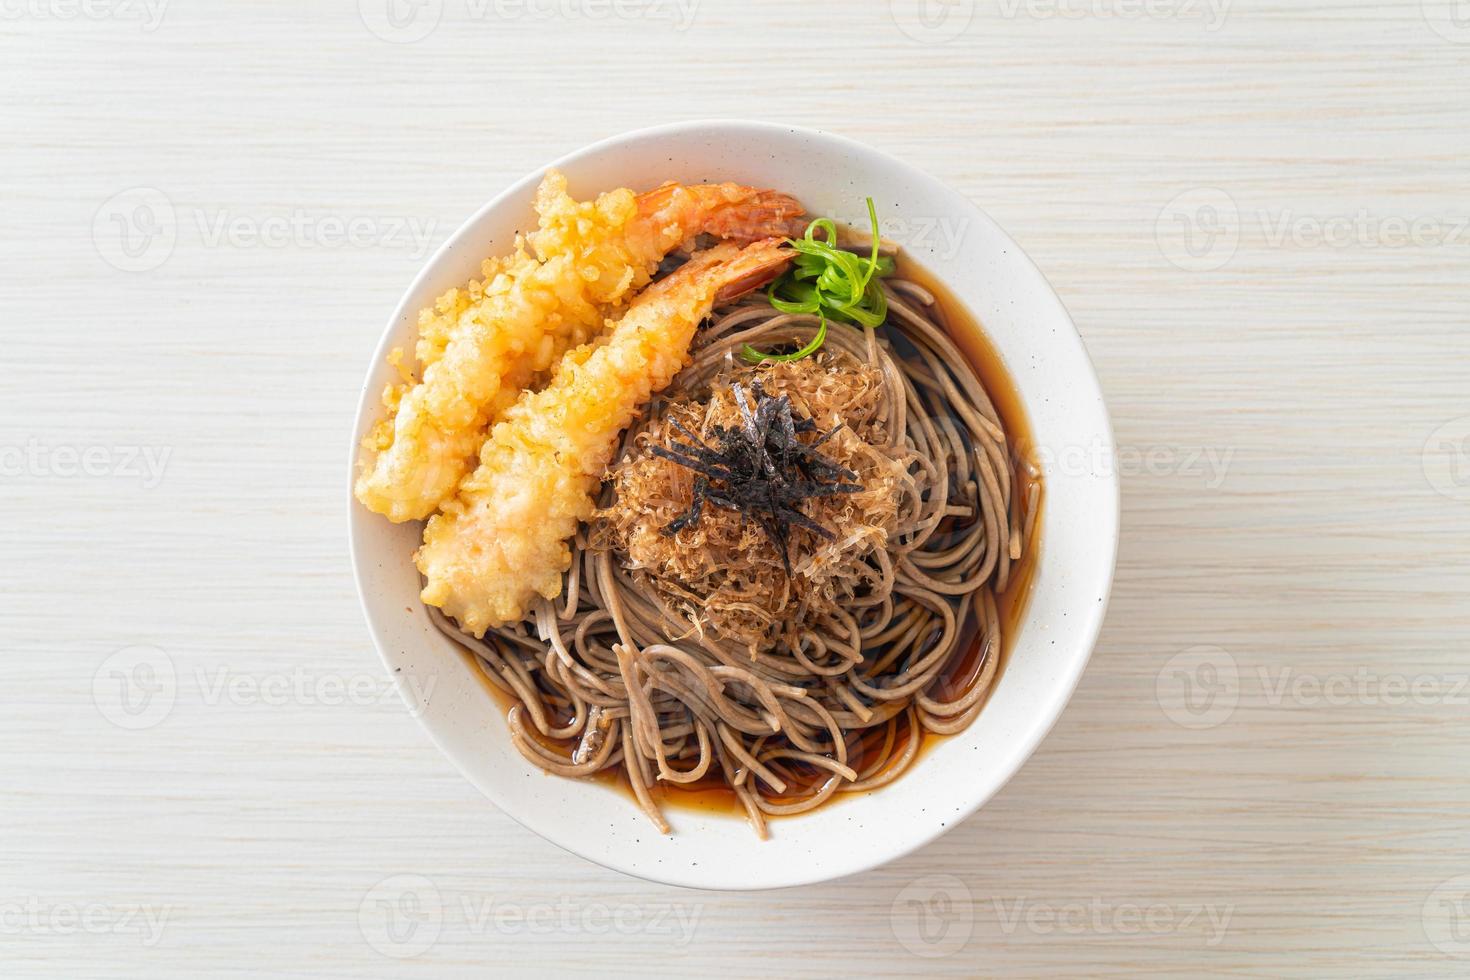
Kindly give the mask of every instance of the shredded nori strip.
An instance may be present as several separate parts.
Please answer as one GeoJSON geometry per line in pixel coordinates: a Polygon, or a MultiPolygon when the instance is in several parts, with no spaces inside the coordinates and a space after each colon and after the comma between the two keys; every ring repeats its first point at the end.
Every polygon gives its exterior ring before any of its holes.
{"type": "Polygon", "coordinates": [[[789,396],[768,397],[757,380],[750,387],[756,404],[753,411],[746,390],[737,382],[730,387],[742,418],[738,427],[712,426],[709,443],[672,419],[671,426],[689,441],[672,443],[670,448],[652,446],[651,453],[696,472],[690,507],[662,530],[668,536],[699,522],[706,503],[736,512],[757,524],[780,554],[786,574],[790,577],[790,528],[801,527],[829,540],[836,536],[797,507],[804,500],[862,491],[856,475],[816,450],[841,428],[840,424],[804,444],[797,436],[819,430],[813,419],[794,417],[789,396]]]}

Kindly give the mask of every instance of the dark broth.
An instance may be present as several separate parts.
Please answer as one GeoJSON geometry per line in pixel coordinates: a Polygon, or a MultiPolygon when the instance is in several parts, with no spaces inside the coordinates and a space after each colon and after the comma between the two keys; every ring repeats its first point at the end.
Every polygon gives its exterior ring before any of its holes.
{"type": "MultiPolygon", "coordinates": [[[[936,296],[935,315],[975,371],[994,404],[1006,432],[1012,472],[1032,458],[1033,437],[1019,395],[999,355],[973,315],[933,275],[905,257],[900,259],[902,276],[923,286],[936,296]]],[[[1021,559],[1013,565],[1006,590],[996,596],[1002,637],[997,673],[990,690],[998,684],[1033,587],[1042,524],[1037,516],[1032,539],[1021,559]]],[[[716,773],[691,784],[657,783],[650,792],[660,806],[744,816],[744,807],[716,773]]],[[[973,607],[966,613],[961,628],[963,653],[941,674],[942,695],[946,700],[960,697],[977,681],[982,663],[978,614],[973,607]]],[[[802,764],[771,765],[790,784],[786,796],[767,795],[773,803],[791,802],[809,795],[832,775],[828,771],[802,764]]],[[[849,738],[849,762],[857,767],[871,753],[882,751],[889,726],[876,726],[849,738]]],[[[633,800],[625,769],[618,766],[587,778],[613,787],[633,800]]],[[[902,717],[896,724],[890,758],[901,758],[914,732],[902,717]]],[[[916,767],[933,746],[948,737],[922,731],[916,767]]],[[[506,712],[516,701],[482,677],[483,685],[506,712]]],[[[541,740],[565,755],[573,744],[541,740]]],[[[459,650],[479,674],[478,658],[460,646],[459,650]]],[[[838,794],[824,805],[831,806],[854,794],[838,794]]],[[[557,725],[569,719],[555,719],[557,725]]]]}

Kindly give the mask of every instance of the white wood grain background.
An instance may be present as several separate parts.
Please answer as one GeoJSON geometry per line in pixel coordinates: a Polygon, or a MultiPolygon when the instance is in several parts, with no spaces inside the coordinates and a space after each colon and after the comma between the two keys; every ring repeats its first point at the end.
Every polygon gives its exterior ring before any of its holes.
{"type": "Polygon", "coordinates": [[[901,0],[874,2],[747,0],[427,0],[390,22],[382,0],[232,4],[186,0],[0,0],[0,279],[5,377],[0,418],[0,639],[0,976],[470,977],[490,974],[1463,976],[1470,967],[1470,544],[1470,7],[1436,0],[901,0]],[[912,858],[844,882],[780,893],[729,895],[656,887],[583,863],[521,829],[473,791],[390,695],[357,608],[345,553],[343,466],[356,389],[385,316],[429,250],[506,182],[589,140],[656,122],[724,114],[828,127],[899,154],[964,190],[1021,241],[1073,311],[1108,393],[1123,457],[1124,531],[1112,608],[1097,653],[1071,706],[1031,763],[983,812],[912,858]],[[417,932],[385,933],[385,897],[417,932]]]}

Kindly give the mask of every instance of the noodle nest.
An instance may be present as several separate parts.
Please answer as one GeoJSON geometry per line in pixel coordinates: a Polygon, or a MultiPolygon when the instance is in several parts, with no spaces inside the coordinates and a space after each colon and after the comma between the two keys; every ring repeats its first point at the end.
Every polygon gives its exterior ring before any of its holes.
{"type": "Polygon", "coordinates": [[[881,570],[872,557],[897,530],[899,513],[916,487],[904,474],[913,467],[911,450],[888,444],[885,420],[875,410],[884,381],[881,371],[841,349],[798,360],[755,367],[740,363],[716,376],[709,390],[680,394],[634,436],[636,454],[614,470],[613,503],[602,512],[593,536],[596,547],[613,550],[637,584],[655,595],[696,634],[713,633],[754,650],[771,648],[780,639],[796,644],[801,633],[841,632],[846,627],[837,614],[870,593],[881,570]],[[788,542],[790,575],[778,549],[745,513],[725,507],[704,507],[698,520],[669,533],[691,504],[696,475],[690,468],[647,451],[654,445],[672,449],[690,433],[706,441],[717,427],[739,427],[742,417],[733,392],[734,384],[790,399],[793,416],[815,423],[808,444],[822,437],[821,450],[826,458],[850,472],[858,492],[816,497],[802,504],[803,514],[820,526],[838,531],[830,539],[807,527],[793,527],[788,542]]]}
{"type": "Polygon", "coordinates": [[[446,634],[475,652],[487,677],[514,701],[507,717],[513,743],[534,765],[564,777],[620,773],[653,823],[669,832],[659,802],[679,788],[720,788],[732,793],[763,837],[768,817],[808,811],[843,793],[867,791],[892,782],[914,762],[923,735],[956,733],[974,720],[996,676],[1002,648],[998,603],[1034,534],[1040,491],[1039,475],[1014,454],[992,400],[949,336],[933,296],[916,283],[887,279],[888,322],[876,330],[833,324],[818,358],[748,367],[737,359],[743,345],[801,347],[821,328],[816,316],[781,314],[758,296],[717,314],[697,338],[692,361],[641,423],[628,431],[603,494],[599,518],[578,533],[561,597],[541,603],[526,621],[473,639],[432,607],[429,614],[446,634]],[[689,505],[691,473],[647,451],[673,441],[672,419],[695,432],[732,419],[728,383],[758,379],[769,393],[789,395],[793,410],[825,430],[842,425],[822,449],[855,474],[863,492],[814,501],[808,515],[836,533],[831,541],[800,528],[791,537],[789,578],[777,549],[732,512],[713,507],[670,538],[662,530],[689,505]]]}

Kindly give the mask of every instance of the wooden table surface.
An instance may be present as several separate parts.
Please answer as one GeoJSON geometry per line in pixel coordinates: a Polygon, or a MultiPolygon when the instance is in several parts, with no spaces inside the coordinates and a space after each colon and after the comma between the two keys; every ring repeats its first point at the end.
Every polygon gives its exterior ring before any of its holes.
{"type": "Polygon", "coordinates": [[[449,977],[626,973],[739,976],[1464,976],[1470,969],[1470,287],[1470,12],[1463,3],[1413,0],[823,0],[346,0],[317,4],[188,0],[3,0],[0,4],[0,257],[6,378],[0,422],[0,637],[0,976],[11,977],[449,977]],[[660,121],[734,115],[829,128],[894,152],[963,190],[1020,240],[1071,309],[1099,370],[1120,443],[1124,528],[1111,610],[1093,661],[1061,722],[1020,774],[981,812],[917,855],[847,881],[768,894],[702,893],[640,883],[563,853],[505,818],[456,773],[388,688],[355,599],[345,547],[344,465],[357,387],[386,315],[431,248],[511,180],[590,140],[660,121]]]}

